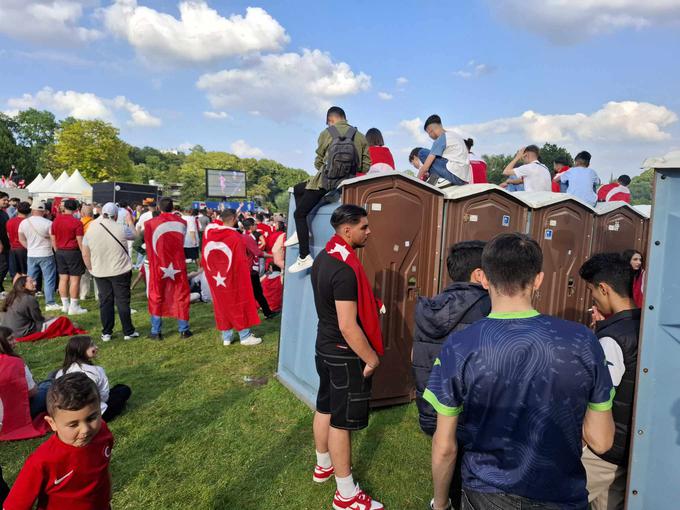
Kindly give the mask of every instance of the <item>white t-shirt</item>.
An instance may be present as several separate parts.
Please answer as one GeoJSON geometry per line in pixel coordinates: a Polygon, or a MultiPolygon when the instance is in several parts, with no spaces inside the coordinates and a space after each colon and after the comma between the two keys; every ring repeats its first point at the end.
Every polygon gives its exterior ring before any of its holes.
{"type": "Polygon", "coordinates": [[[515,175],[519,178],[523,178],[524,186],[525,191],[531,192],[542,191],[552,191],[552,182],[550,173],[547,167],[538,161],[535,161],[516,168],[514,170],[515,175]]]}
{"type": "Polygon", "coordinates": [[[19,232],[25,236],[27,243],[27,257],[48,257],[53,255],[52,246],[50,237],[51,221],[39,216],[29,216],[26,220],[22,221],[19,227],[19,232]]]}
{"type": "MultiPolygon", "coordinates": [[[[66,372],[68,374],[70,373],[81,372],[85,373],[96,385],[100,395],[100,402],[101,412],[104,413],[107,408],[107,403],[109,396],[109,382],[104,369],[102,367],[95,365],[73,363],[66,372]]],[[[64,375],[62,368],[56,374],[55,379],[64,375]]]]}
{"type": "MultiPolygon", "coordinates": [[[[27,385],[27,389],[29,392],[35,388],[36,384],[28,366],[24,362],[24,367],[25,377],[27,385]]],[[[0,400],[0,429],[1,431],[4,413],[2,400],[0,400]]]]}
{"type": "Polygon", "coordinates": [[[184,248],[191,248],[198,247],[198,243],[199,235],[197,228],[197,221],[195,216],[189,215],[181,215],[182,219],[186,222],[187,226],[184,243],[184,248]],[[190,233],[194,231],[195,240],[190,233]]]}
{"type": "Polygon", "coordinates": [[[145,211],[139,218],[136,227],[138,231],[143,231],[145,222],[153,218],[153,211],[145,211]]]}

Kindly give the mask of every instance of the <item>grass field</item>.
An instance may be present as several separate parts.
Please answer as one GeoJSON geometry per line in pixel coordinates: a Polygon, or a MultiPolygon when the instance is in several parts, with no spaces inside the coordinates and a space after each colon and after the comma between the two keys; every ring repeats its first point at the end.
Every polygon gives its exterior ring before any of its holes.
{"type": "MultiPolygon", "coordinates": [[[[125,413],[110,424],[116,443],[111,463],[114,484],[113,509],[272,509],[330,509],[335,483],[319,486],[310,480],[315,457],[311,430],[312,412],[275,379],[279,321],[265,321],[253,331],[265,340],[259,347],[243,347],[237,344],[224,348],[213,321],[211,304],[192,305],[191,322],[195,335],[186,341],[178,337],[175,320],[165,320],[166,341],[154,342],[144,338],[150,328],[143,292],[136,292],[133,301],[135,325],[144,337],[133,341],[124,341],[119,329],[110,343],[99,342],[100,329],[96,302],[88,301],[83,305],[92,311],[78,318],[78,323],[90,331],[100,348],[98,361],[106,370],[111,384],[122,383],[132,386],[133,394],[125,413]],[[267,383],[259,386],[246,384],[245,377],[267,377],[267,383]]],[[[354,435],[354,475],[361,485],[391,510],[426,509],[431,496],[429,440],[418,430],[416,409],[413,404],[373,412],[369,428],[354,435]]],[[[19,345],[18,349],[38,381],[62,363],[65,338],[19,345]]],[[[27,456],[45,439],[0,444],[0,463],[11,485],[27,456]]],[[[315,341],[310,324],[310,342],[315,341]]]]}

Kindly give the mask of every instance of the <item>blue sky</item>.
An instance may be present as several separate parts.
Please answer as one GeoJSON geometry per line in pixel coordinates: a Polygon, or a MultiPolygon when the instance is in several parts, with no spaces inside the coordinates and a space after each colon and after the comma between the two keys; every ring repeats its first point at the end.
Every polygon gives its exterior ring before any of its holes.
{"type": "Polygon", "coordinates": [[[401,169],[407,168],[406,154],[413,146],[427,144],[421,122],[431,113],[440,113],[447,127],[474,138],[476,153],[514,152],[521,145],[551,141],[575,152],[586,149],[593,154],[592,164],[606,180],[611,173],[637,174],[644,158],[680,149],[680,66],[674,65],[680,45],[680,0],[550,0],[491,0],[471,2],[398,1],[346,2],[305,1],[251,2],[232,1],[82,0],[0,0],[0,60],[3,70],[0,86],[0,110],[10,113],[31,106],[50,109],[60,116],[103,117],[121,129],[121,137],[131,144],[170,149],[199,144],[210,150],[227,150],[243,156],[267,157],[311,171],[316,138],[324,123],[324,111],[331,104],[343,105],[351,122],[362,130],[380,127],[401,169]]]}

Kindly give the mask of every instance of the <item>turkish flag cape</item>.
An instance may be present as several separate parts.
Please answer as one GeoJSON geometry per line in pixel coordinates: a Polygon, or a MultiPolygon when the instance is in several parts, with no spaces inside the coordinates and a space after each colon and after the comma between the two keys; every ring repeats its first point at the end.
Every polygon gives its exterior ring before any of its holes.
{"type": "Polygon", "coordinates": [[[51,339],[66,336],[78,335],[87,333],[87,331],[77,327],[72,323],[68,317],[60,316],[49,325],[45,331],[41,331],[22,337],[16,338],[16,342],[30,342],[47,339],[51,339]]]}
{"type": "Polygon", "coordinates": [[[224,331],[232,329],[241,330],[259,324],[260,322],[250,276],[250,259],[247,254],[242,234],[232,228],[218,225],[206,230],[203,247],[201,264],[204,270],[211,292],[217,330],[224,331]]]}
{"type": "Polygon", "coordinates": [[[189,320],[190,302],[190,294],[184,252],[184,241],[186,229],[186,222],[179,217],[172,213],[163,213],[158,216],[147,221],[144,226],[144,235],[147,257],[149,262],[148,287],[148,308],[151,315],[161,317],[172,317],[182,320],[189,320]]]}
{"type": "Polygon", "coordinates": [[[360,325],[371,345],[378,355],[383,355],[384,351],[379,314],[382,303],[374,296],[372,288],[363,268],[353,248],[343,239],[335,233],[326,245],[325,250],[331,256],[349,265],[353,270],[357,279],[358,297],[357,305],[360,325]]]}

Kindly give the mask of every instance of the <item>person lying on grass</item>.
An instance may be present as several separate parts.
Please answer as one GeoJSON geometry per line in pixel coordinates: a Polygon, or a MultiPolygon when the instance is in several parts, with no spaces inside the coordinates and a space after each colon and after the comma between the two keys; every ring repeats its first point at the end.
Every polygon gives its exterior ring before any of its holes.
{"type": "Polygon", "coordinates": [[[18,476],[3,506],[3,510],[31,510],[37,500],[37,508],[48,510],[98,510],[110,508],[111,494],[111,480],[109,464],[114,441],[112,435],[101,416],[99,394],[93,381],[83,373],[79,372],[66,375],[56,380],[47,395],[47,405],[48,415],[45,419],[55,433],[29,456],[18,476]]]}
{"type": "Polygon", "coordinates": [[[59,378],[70,373],[83,372],[96,384],[100,397],[100,404],[102,416],[106,422],[110,422],[122,412],[131,395],[130,387],[119,383],[110,389],[108,378],[103,367],[95,365],[95,359],[99,350],[90,336],[82,335],[72,336],[66,346],[64,362],[61,369],[57,372],[55,377],[59,378]]]}

